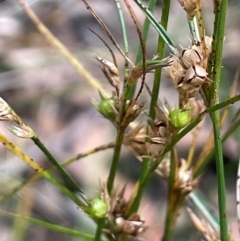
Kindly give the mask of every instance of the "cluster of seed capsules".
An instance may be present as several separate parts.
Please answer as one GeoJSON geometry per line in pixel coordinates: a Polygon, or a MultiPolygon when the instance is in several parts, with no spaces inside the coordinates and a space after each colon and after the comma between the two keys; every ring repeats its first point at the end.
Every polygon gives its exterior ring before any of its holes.
{"type": "Polygon", "coordinates": [[[145,224],[144,226],[145,221],[140,214],[135,213],[127,217],[127,213],[129,206],[130,208],[131,201],[128,201],[124,198],[125,186],[119,191],[118,188],[114,189],[110,195],[107,190],[106,183],[101,183],[101,192],[99,197],[93,199],[88,201],[88,206],[82,210],[86,211],[85,212],[94,218],[105,218],[105,228],[104,229],[105,233],[109,234],[114,237],[114,239],[118,240],[119,235],[125,234],[134,237],[143,232],[146,228],[145,224]]]}
{"type": "MultiPolygon", "coordinates": [[[[139,156],[147,155],[154,158],[159,157],[164,151],[167,144],[171,142],[172,136],[195,119],[204,109],[204,105],[202,99],[196,99],[203,84],[209,83],[212,81],[208,78],[206,69],[209,55],[211,51],[212,38],[205,36],[204,41],[200,42],[193,42],[190,47],[182,49],[177,56],[173,55],[161,61],[161,67],[165,67],[168,76],[179,94],[179,108],[172,108],[165,99],[164,102],[158,101],[155,107],[155,119],[149,118],[147,126],[142,123],[133,128],[130,127],[125,135],[123,143],[127,146],[139,156]]],[[[119,92],[119,86],[120,80],[117,67],[112,63],[97,56],[96,59],[101,62],[103,72],[108,79],[110,84],[117,90],[112,97],[105,97],[100,93],[101,100],[99,103],[93,99],[93,104],[100,113],[114,124],[118,129],[124,122],[124,128],[128,127],[130,123],[136,119],[139,114],[143,113],[144,101],[130,100],[126,102],[126,111],[122,123],[119,123],[121,109],[123,101],[123,97],[119,92]]],[[[136,74],[136,68],[140,74],[144,72],[137,65],[129,75],[127,81],[132,79],[136,74]]],[[[156,65],[156,68],[160,66],[156,65]]]]}
{"type": "Polygon", "coordinates": [[[212,37],[205,36],[204,41],[200,42],[194,42],[191,46],[180,51],[179,56],[172,56],[173,61],[171,65],[167,69],[168,76],[171,80],[174,86],[178,90],[180,97],[180,106],[184,107],[187,103],[189,99],[197,96],[203,84],[209,83],[212,81],[208,78],[206,69],[209,55],[211,51],[212,37]]]}

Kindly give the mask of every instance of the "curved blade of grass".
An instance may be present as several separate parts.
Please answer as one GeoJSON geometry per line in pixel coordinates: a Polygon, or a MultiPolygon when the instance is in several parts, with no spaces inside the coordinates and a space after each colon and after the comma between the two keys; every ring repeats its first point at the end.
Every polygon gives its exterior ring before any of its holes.
{"type": "MultiPolygon", "coordinates": [[[[73,229],[68,228],[55,224],[51,223],[38,219],[30,217],[17,214],[1,210],[0,213],[9,216],[17,217],[16,218],[25,220],[32,224],[34,224],[48,229],[63,233],[69,235],[83,238],[87,240],[94,240],[94,236],[90,234],[83,233],[73,229]]],[[[102,241],[104,241],[103,239],[102,241]]]]}
{"type": "Polygon", "coordinates": [[[122,31],[123,38],[124,48],[125,54],[127,57],[129,53],[128,42],[127,34],[126,30],[126,26],[122,10],[121,6],[118,0],[112,0],[115,2],[115,6],[116,6],[119,17],[120,22],[122,31]]]}
{"type": "Polygon", "coordinates": [[[0,133],[0,142],[10,151],[21,159],[28,165],[37,172],[43,175],[46,179],[52,183],[57,187],[67,196],[71,199],[79,206],[85,206],[85,204],[72,192],[56,179],[48,172],[43,169],[39,164],[23,152],[20,148],[16,146],[7,139],[4,135],[0,133]]]}
{"type": "Polygon", "coordinates": [[[139,0],[134,0],[134,1],[140,8],[143,12],[148,18],[150,22],[151,22],[153,26],[159,34],[163,39],[164,41],[168,46],[173,53],[173,54],[178,55],[178,49],[173,41],[167,32],[164,28],[158,21],[154,16],[151,11],[148,10],[147,6],[145,6],[143,2],[139,0]]]}
{"type": "MultiPolygon", "coordinates": [[[[78,185],[60,164],[51,153],[45,146],[37,136],[35,136],[31,138],[33,141],[46,156],[49,160],[59,171],[64,181],[65,185],[71,189],[73,191],[77,191],[83,194],[83,192],[78,185]]],[[[83,196],[84,198],[84,195],[83,196]]]]}

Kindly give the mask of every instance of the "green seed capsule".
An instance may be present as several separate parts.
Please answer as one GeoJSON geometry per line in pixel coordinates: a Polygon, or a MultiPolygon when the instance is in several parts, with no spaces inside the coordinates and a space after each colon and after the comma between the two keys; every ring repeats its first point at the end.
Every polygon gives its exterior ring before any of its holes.
{"type": "Polygon", "coordinates": [[[169,116],[170,120],[171,125],[178,129],[182,128],[189,124],[191,120],[191,111],[189,110],[176,109],[172,111],[169,116]]]}
{"type": "Polygon", "coordinates": [[[94,198],[96,199],[91,200],[88,205],[87,209],[87,213],[92,216],[97,218],[101,218],[105,217],[108,211],[108,206],[103,200],[99,198],[94,198]]]}
{"type": "Polygon", "coordinates": [[[102,115],[108,119],[113,120],[115,119],[115,114],[113,108],[116,104],[115,100],[111,98],[106,98],[108,99],[104,99],[100,102],[99,107],[99,111],[102,115]]]}

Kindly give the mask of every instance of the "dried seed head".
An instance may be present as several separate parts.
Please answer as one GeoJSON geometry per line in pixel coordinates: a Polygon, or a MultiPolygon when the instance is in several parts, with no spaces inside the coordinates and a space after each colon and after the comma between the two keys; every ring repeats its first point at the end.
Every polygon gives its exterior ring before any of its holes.
{"type": "Polygon", "coordinates": [[[113,189],[111,193],[111,195],[109,195],[106,184],[105,182],[102,183],[100,183],[101,187],[101,198],[108,206],[108,215],[110,219],[114,219],[121,216],[124,216],[126,210],[129,204],[129,200],[128,202],[124,197],[124,194],[126,186],[125,184],[120,190],[118,187],[113,189]]]}
{"type": "Polygon", "coordinates": [[[115,222],[117,226],[119,232],[125,233],[125,234],[129,235],[134,236],[134,237],[143,232],[146,230],[146,226],[144,226],[145,220],[138,214],[132,214],[126,221],[123,217],[119,217],[115,219],[115,222]]]}
{"type": "Polygon", "coordinates": [[[99,102],[93,99],[92,102],[92,103],[94,106],[98,111],[100,113],[106,118],[113,122],[115,122],[117,118],[118,112],[116,108],[117,108],[116,100],[113,97],[109,98],[104,98],[101,94],[101,101],[99,102]]]}
{"type": "Polygon", "coordinates": [[[178,85],[181,87],[183,87],[186,83],[186,85],[190,85],[194,86],[194,85],[198,86],[203,84],[205,80],[206,76],[207,78],[207,73],[205,69],[198,65],[194,65],[187,69],[185,77],[184,76],[182,83],[178,85]]]}
{"type": "Polygon", "coordinates": [[[24,138],[31,138],[35,136],[37,136],[36,135],[32,129],[22,121],[22,120],[13,110],[8,104],[9,103],[5,102],[1,97],[0,100],[0,120],[4,121],[8,121],[17,123],[18,126],[8,127],[9,130],[14,134],[19,137],[24,138]]]}
{"type": "MultiPolygon", "coordinates": [[[[183,159],[181,158],[179,161],[178,171],[175,178],[174,185],[174,189],[180,191],[181,195],[186,195],[194,189],[197,184],[197,180],[194,180],[193,177],[192,169],[189,169],[187,162],[183,159]]],[[[165,179],[168,179],[170,172],[170,159],[164,159],[166,160],[162,161],[158,168],[158,174],[165,179]]]]}
{"type": "Polygon", "coordinates": [[[158,175],[160,175],[163,179],[167,180],[169,176],[170,168],[170,163],[169,159],[164,159],[160,164],[157,169],[156,171],[158,175]]]}
{"type": "Polygon", "coordinates": [[[190,47],[182,50],[181,53],[180,59],[181,59],[183,63],[186,68],[190,68],[190,67],[195,65],[200,64],[203,58],[201,51],[201,50],[198,45],[193,45],[190,47]]]}
{"type": "Polygon", "coordinates": [[[13,134],[19,137],[24,138],[31,138],[35,136],[36,136],[35,132],[27,125],[23,123],[22,124],[21,122],[20,127],[14,125],[13,127],[7,127],[13,134]]]}
{"type": "Polygon", "coordinates": [[[147,155],[145,154],[147,153],[146,150],[145,142],[146,134],[146,129],[144,124],[138,124],[135,128],[131,129],[124,137],[123,144],[139,156],[147,155]]]}
{"type": "Polygon", "coordinates": [[[172,82],[176,89],[177,87],[178,89],[178,83],[184,78],[186,70],[183,67],[179,60],[176,56],[172,56],[172,64],[168,67],[164,68],[167,70],[167,77],[169,77],[170,78],[172,82]]]}
{"type": "Polygon", "coordinates": [[[205,221],[204,220],[199,218],[194,214],[190,208],[187,208],[187,210],[192,221],[195,227],[201,234],[204,238],[204,240],[209,241],[220,241],[219,234],[214,231],[210,224],[205,221]]]}
{"type": "Polygon", "coordinates": [[[166,146],[171,140],[171,135],[168,117],[168,111],[166,106],[164,105],[159,101],[156,107],[155,108],[155,120],[149,119],[149,125],[150,127],[148,132],[149,134],[150,142],[146,143],[147,153],[150,157],[156,158],[160,156],[163,152],[166,146]]]}
{"type": "Polygon", "coordinates": [[[113,87],[118,88],[119,88],[120,80],[118,68],[111,62],[104,59],[98,56],[93,56],[103,65],[102,70],[104,74],[109,81],[109,82],[113,87]]]}
{"type": "Polygon", "coordinates": [[[126,108],[127,110],[126,117],[130,118],[129,119],[129,123],[133,121],[138,117],[140,113],[142,113],[145,102],[146,101],[140,101],[139,103],[136,101],[132,102],[134,103],[130,102],[129,102],[126,108]]]}
{"type": "Polygon", "coordinates": [[[19,117],[16,114],[8,104],[9,103],[5,102],[0,96],[0,120],[3,121],[14,121],[18,120],[19,117]]]}
{"type": "MultiPolygon", "coordinates": [[[[197,10],[197,0],[178,0],[180,4],[187,13],[188,17],[188,18],[192,19],[196,14],[197,10]]],[[[198,0],[199,2],[200,7],[201,7],[204,1],[205,0],[198,0]]]]}

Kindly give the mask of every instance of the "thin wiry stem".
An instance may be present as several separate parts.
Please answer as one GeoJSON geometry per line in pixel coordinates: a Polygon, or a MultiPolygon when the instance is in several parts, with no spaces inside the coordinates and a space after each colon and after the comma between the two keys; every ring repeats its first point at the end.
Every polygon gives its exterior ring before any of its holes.
{"type": "Polygon", "coordinates": [[[140,28],[139,25],[138,21],[135,14],[127,0],[124,0],[125,4],[126,5],[132,19],[136,28],[140,42],[140,44],[142,51],[142,80],[140,88],[135,98],[136,102],[139,97],[141,93],[144,86],[146,71],[146,48],[144,39],[140,28]]]}
{"type": "Polygon", "coordinates": [[[124,47],[125,54],[128,58],[129,53],[128,40],[127,35],[126,26],[122,10],[122,8],[118,0],[113,0],[115,3],[116,8],[117,6],[118,15],[119,13],[119,18],[121,26],[123,39],[124,47]]]}
{"type": "Polygon", "coordinates": [[[132,65],[133,67],[134,65],[130,59],[125,54],[123,50],[122,50],[113,36],[110,31],[101,19],[96,13],[85,0],[82,0],[88,10],[93,16],[97,21],[102,28],[108,36],[112,42],[113,44],[118,50],[128,63],[132,65]]]}
{"type": "MultiPolygon", "coordinates": [[[[147,17],[146,16],[142,29],[142,34],[144,42],[148,41],[147,40],[150,27],[151,23],[147,17]]],[[[142,49],[141,43],[138,48],[137,54],[136,56],[135,63],[136,65],[141,62],[143,56],[142,49]]],[[[156,0],[150,0],[148,6],[149,11],[153,12],[154,9],[156,4],[156,0]]],[[[135,91],[136,87],[136,83],[133,83],[130,89],[129,96],[127,97],[132,98],[133,98],[135,91]]]]}
{"type": "MultiPolygon", "coordinates": [[[[155,117],[155,109],[159,93],[160,89],[160,85],[161,79],[162,68],[159,68],[155,70],[154,81],[153,85],[152,92],[150,107],[149,115],[153,120],[155,117]]],[[[168,23],[170,7],[171,0],[166,0],[163,2],[162,11],[161,24],[166,31],[168,23]]],[[[157,51],[159,59],[162,59],[164,54],[164,50],[165,44],[164,39],[159,36],[158,40],[158,44],[157,51]]]]}
{"type": "Polygon", "coordinates": [[[105,40],[98,34],[94,31],[93,30],[87,27],[87,29],[89,29],[89,31],[90,31],[98,37],[104,44],[108,49],[111,54],[113,61],[114,65],[118,68],[118,67],[117,63],[116,58],[113,51],[112,50],[105,40]]]}

